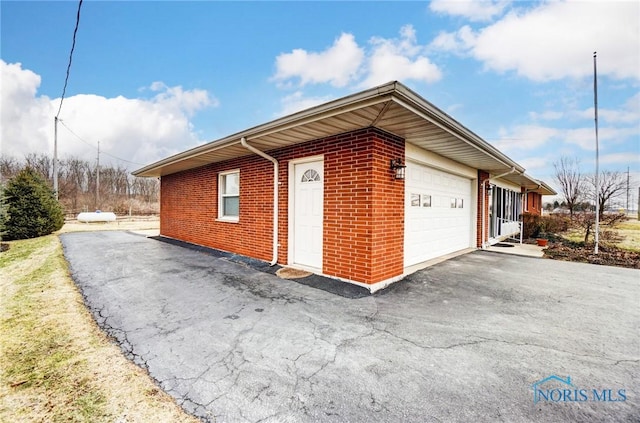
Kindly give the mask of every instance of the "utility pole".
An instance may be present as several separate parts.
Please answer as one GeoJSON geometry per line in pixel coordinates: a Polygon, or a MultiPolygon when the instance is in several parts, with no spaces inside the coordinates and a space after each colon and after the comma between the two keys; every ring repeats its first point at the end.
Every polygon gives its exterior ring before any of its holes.
{"type": "Polygon", "coordinates": [[[627,181],[626,200],[626,208],[627,214],[629,211],[630,202],[629,204],[630,195],[630,169],[628,166],[627,173],[627,181]]]}
{"type": "Polygon", "coordinates": [[[599,176],[599,154],[598,131],[598,119],[597,96],[597,78],[596,51],[593,55],[594,75],[594,102],[595,124],[596,157],[595,178],[595,200],[596,204],[595,225],[595,239],[594,254],[598,255],[599,239],[599,211],[600,213],[599,204],[600,197],[599,176]]]}
{"type": "Polygon", "coordinates": [[[57,161],[58,163],[57,154],[57,131],[58,117],[54,115],[54,147],[53,170],[53,187],[54,191],[55,199],[58,200],[58,176],[57,161]]]}
{"type": "Polygon", "coordinates": [[[96,173],[97,171],[96,180],[96,209],[100,208],[99,207],[99,203],[100,199],[99,195],[100,183],[100,143],[98,140],[97,147],[97,166],[96,173]]]}

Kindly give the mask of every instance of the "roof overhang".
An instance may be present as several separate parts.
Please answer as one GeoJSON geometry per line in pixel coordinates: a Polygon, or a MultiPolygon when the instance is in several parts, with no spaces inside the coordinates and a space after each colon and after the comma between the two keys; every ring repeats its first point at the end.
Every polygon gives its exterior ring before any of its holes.
{"type": "MultiPolygon", "coordinates": [[[[386,84],[292,114],[275,120],[202,145],[151,164],[133,172],[134,176],[158,177],[251,154],[248,150],[240,145],[240,139],[244,137],[254,147],[265,152],[313,140],[372,126],[404,138],[408,142],[470,167],[497,174],[514,169],[513,177],[524,174],[524,168],[438,108],[398,82],[391,82],[386,84]]],[[[524,179],[536,181],[529,177],[524,179]]]]}
{"type": "Polygon", "coordinates": [[[557,193],[554,189],[544,182],[539,180],[536,181],[540,184],[539,185],[536,189],[528,189],[528,191],[538,193],[542,195],[557,195],[557,193]]]}
{"type": "Polygon", "coordinates": [[[534,192],[538,193],[542,195],[555,195],[558,193],[554,190],[548,185],[542,181],[536,179],[525,173],[520,174],[515,172],[500,177],[500,179],[503,179],[512,183],[518,185],[523,188],[528,192],[534,192]]]}

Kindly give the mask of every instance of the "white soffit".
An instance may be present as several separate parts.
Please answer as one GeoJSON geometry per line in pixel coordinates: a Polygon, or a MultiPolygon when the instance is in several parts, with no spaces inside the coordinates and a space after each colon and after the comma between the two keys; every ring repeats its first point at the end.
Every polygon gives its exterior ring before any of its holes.
{"type": "Polygon", "coordinates": [[[263,151],[269,151],[313,140],[373,126],[404,138],[407,142],[473,168],[486,170],[492,173],[503,173],[515,167],[519,173],[524,172],[523,168],[443,112],[398,82],[393,82],[305,110],[206,144],[159,161],[132,172],[137,176],[157,177],[252,154],[238,144],[243,136],[255,147],[263,151]]]}

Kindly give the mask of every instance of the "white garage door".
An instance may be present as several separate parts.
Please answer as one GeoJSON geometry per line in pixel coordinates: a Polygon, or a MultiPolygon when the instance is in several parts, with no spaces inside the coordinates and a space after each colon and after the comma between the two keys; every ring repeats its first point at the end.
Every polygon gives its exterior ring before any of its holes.
{"type": "Polygon", "coordinates": [[[471,220],[472,216],[472,184],[470,179],[415,163],[407,162],[405,186],[406,190],[405,201],[405,226],[404,261],[406,267],[450,253],[470,247],[472,234],[471,220]]]}

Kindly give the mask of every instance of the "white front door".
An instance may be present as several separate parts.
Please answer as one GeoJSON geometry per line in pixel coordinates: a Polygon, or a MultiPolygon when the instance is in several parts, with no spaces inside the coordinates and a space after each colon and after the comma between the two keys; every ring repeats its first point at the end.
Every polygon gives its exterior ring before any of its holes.
{"type": "Polygon", "coordinates": [[[323,241],[324,169],[323,160],[294,164],[294,176],[293,251],[292,263],[322,271],[323,241]]]}

